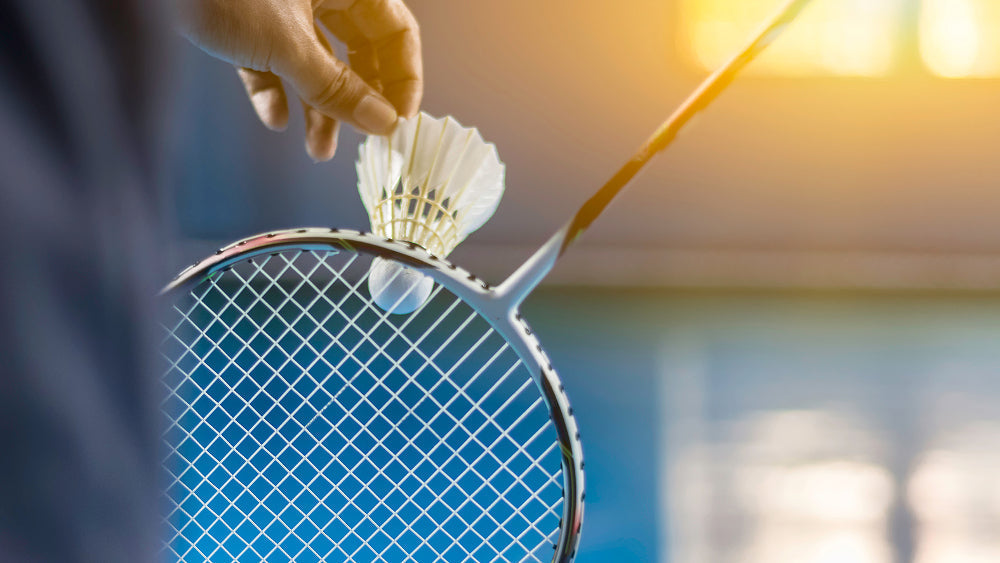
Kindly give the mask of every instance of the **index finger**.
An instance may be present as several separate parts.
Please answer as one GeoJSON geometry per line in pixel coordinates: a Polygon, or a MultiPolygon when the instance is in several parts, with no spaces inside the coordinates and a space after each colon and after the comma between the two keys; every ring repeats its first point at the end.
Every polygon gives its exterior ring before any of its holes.
{"type": "Polygon", "coordinates": [[[322,5],[325,10],[340,11],[350,22],[359,34],[373,46],[378,60],[378,73],[385,97],[395,106],[401,115],[408,117],[415,115],[419,107],[423,90],[423,75],[419,29],[415,18],[402,0],[328,0],[322,5]]]}

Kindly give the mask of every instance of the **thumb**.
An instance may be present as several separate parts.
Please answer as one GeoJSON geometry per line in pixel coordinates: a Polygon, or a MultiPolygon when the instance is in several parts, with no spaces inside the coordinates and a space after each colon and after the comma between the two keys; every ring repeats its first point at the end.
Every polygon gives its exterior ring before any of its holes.
{"type": "Polygon", "coordinates": [[[350,123],[363,132],[375,134],[384,134],[391,131],[397,120],[397,112],[385,98],[370,86],[344,63],[337,58],[314,37],[309,45],[302,50],[273,66],[274,71],[290,83],[295,88],[306,103],[332,118],[350,123]]]}

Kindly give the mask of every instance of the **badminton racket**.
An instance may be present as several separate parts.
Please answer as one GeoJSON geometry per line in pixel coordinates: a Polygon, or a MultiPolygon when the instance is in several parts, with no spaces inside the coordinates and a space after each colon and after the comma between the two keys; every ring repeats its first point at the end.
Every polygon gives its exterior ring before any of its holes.
{"type": "Polygon", "coordinates": [[[573,218],[505,281],[496,287],[417,246],[356,231],[308,228],[267,233],[236,242],[184,270],[164,291],[168,298],[163,354],[167,362],[163,383],[166,559],[176,561],[359,562],[502,561],[571,562],[577,553],[584,506],[584,460],[577,424],[564,387],[518,307],[568,248],[654,154],[666,148],[692,116],[707,106],[794,18],[809,0],[793,0],[737,55],[707,79],[573,218]],[[371,260],[377,257],[417,270],[437,282],[430,299],[410,315],[389,315],[373,303],[365,282],[371,260]]]}

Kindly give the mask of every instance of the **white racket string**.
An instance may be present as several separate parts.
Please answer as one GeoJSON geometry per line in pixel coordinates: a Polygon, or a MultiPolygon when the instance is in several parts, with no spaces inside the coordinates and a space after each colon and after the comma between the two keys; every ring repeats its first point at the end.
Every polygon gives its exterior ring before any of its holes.
{"type": "Polygon", "coordinates": [[[166,429],[168,556],[178,561],[249,560],[274,561],[549,561],[558,531],[563,500],[558,443],[545,404],[527,370],[508,344],[472,309],[449,292],[437,287],[427,307],[405,317],[392,317],[371,303],[364,290],[367,262],[351,252],[333,253],[295,250],[241,262],[206,281],[173,309],[176,319],[167,323],[166,429]]]}
{"type": "Polygon", "coordinates": [[[563,386],[516,308],[566,250],[656,153],[668,146],[691,117],[706,107],[796,16],[810,0],[791,0],[742,51],[706,80],[611,179],[541,249],[495,290],[474,276],[410,246],[385,250],[397,242],[329,229],[305,229],[268,233],[232,244],[182,273],[167,289],[201,278],[173,309],[174,319],[165,322],[165,442],[167,557],[177,561],[349,561],[372,562],[503,561],[570,562],[576,555],[585,496],[580,436],[563,386]],[[432,269],[441,283],[423,306],[405,317],[395,317],[373,303],[366,284],[369,260],[359,260],[354,244],[432,269]]]}

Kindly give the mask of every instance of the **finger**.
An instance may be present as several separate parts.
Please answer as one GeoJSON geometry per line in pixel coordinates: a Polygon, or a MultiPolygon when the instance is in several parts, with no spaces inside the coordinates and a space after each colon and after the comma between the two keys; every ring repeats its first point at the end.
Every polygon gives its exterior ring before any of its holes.
{"type": "Polygon", "coordinates": [[[357,0],[350,4],[347,0],[328,0],[323,8],[334,10],[340,8],[362,36],[374,47],[378,63],[378,75],[383,87],[383,93],[403,116],[413,116],[419,107],[423,91],[423,74],[419,28],[413,15],[401,0],[357,0]]]}
{"type": "Polygon", "coordinates": [[[306,151],[315,162],[328,161],[334,156],[337,146],[337,138],[339,130],[339,122],[316,110],[303,101],[302,105],[304,110],[306,134],[305,143],[306,151]]]}
{"type": "MultiPolygon", "coordinates": [[[[303,108],[305,121],[305,149],[314,162],[329,161],[335,154],[339,127],[339,122],[316,110],[300,99],[303,108]]],[[[322,31],[314,25],[314,31],[318,40],[325,49],[332,53],[333,49],[322,31]]]]}
{"type": "MultiPolygon", "coordinates": [[[[340,20],[345,24],[337,26],[349,41],[335,33],[333,34],[348,47],[348,58],[351,70],[360,77],[374,89],[381,93],[381,85],[378,81],[377,72],[377,62],[375,56],[374,49],[360,33],[354,28],[353,33],[349,30],[354,27],[347,19],[335,17],[340,12],[328,12],[332,20],[340,20]]],[[[325,34],[319,26],[315,26],[315,32],[321,43],[332,54],[334,51],[325,34]]],[[[328,25],[327,30],[333,31],[328,25]]]]}
{"type": "Polygon", "coordinates": [[[328,50],[314,33],[304,44],[286,53],[278,53],[272,64],[273,70],[292,84],[305,102],[322,113],[337,120],[349,122],[362,131],[377,134],[388,133],[394,126],[398,116],[396,110],[388,101],[328,50]]]}
{"type": "Polygon", "coordinates": [[[319,19],[330,32],[346,45],[351,67],[359,76],[375,89],[381,92],[382,86],[378,70],[378,63],[374,46],[357,28],[343,11],[335,11],[327,10],[319,13],[319,19]]]}
{"type": "Polygon", "coordinates": [[[397,109],[402,116],[409,117],[416,115],[421,103],[423,91],[423,81],[419,39],[415,35],[404,34],[395,36],[376,48],[377,57],[380,63],[379,75],[383,85],[383,94],[397,109]],[[415,64],[408,66],[401,63],[406,60],[415,64]]]}
{"type": "Polygon", "coordinates": [[[244,68],[237,68],[237,72],[244,86],[253,107],[256,113],[265,126],[272,130],[279,131],[283,130],[287,127],[288,119],[288,108],[287,99],[280,78],[272,73],[244,68]]]}

